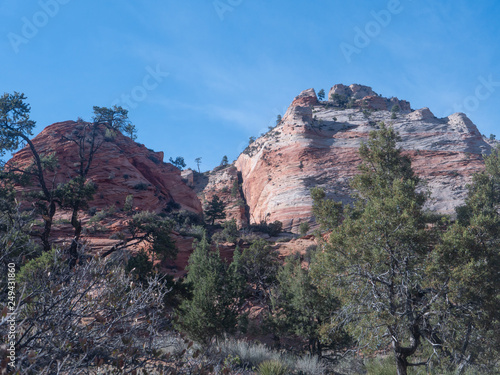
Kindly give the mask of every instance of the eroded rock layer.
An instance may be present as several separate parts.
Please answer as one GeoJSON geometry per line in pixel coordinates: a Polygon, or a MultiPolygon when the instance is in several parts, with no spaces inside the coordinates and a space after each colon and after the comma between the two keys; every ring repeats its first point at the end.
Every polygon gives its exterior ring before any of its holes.
{"type": "Polygon", "coordinates": [[[232,165],[220,166],[211,171],[203,173],[198,173],[189,169],[181,172],[184,180],[197,194],[200,200],[205,207],[215,194],[225,203],[226,207],[225,211],[226,215],[225,220],[235,219],[239,228],[248,224],[247,214],[245,211],[246,205],[241,190],[238,170],[232,165]]]}
{"type": "MultiPolygon", "coordinates": [[[[141,210],[159,212],[176,202],[180,207],[193,212],[201,213],[201,205],[196,195],[182,180],[179,170],[171,164],[163,162],[163,152],[155,152],[136,142],[118,132],[106,134],[103,128],[95,141],[102,144],[96,153],[88,176],[97,186],[97,192],[88,206],[98,209],[104,209],[114,205],[117,210],[123,207],[127,195],[133,195],[133,206],[141,210]]],[[[32,140],[40,155],[46,155],[55,154],[58,166],[54,172],[46,171],[46,180],[49,185],[49,189],[76,176],[76,170],[79,164],[78,149],[75,143],[66,138],[74,138],[74,131],[83,124],[72,121],[54,123],[46,128],[32,140]]],[[[25,147],[14,155],[7,165],[26,166],[32,162],[32,154],[29,148],[25,147]]]]}
{"type": "Polygon", "coordinates": [[[357,165],[361,162],[357,152],[362,141],[366,141],[370,132],[379,128],[379,123],[383,122],[398,131],[402,138],[401,148],[412,157],[413,166],[418,174],[426,180],[432,195],[427,209],[443,213],[453,213],[455,207],[463,202],[472,174],[481,170],[484,166],[482,155],[490,152],[491,147],[483,138],[474,124],[462,113],[456,113],[444,118],[436,118],[429,109],[411,110],[409,102],[391,98],[384,98],[373,92],[371,88],[359,85],[335,85],[330,91],[330,95],[336,93],[349,99],[349,103],[341,108],[331,101],[319,102],[313,89],[306,90],[296,97],[283,117],[281,124],[255,141],[240,155],[235,164],[242,177],[242,188],[248,208],[250,221],[254,222],[279,220],[283,222],[284,228],[296,231],[302,221],[312,222],[310,189],[315,186],[324,187],[330,197],[347,203],[351,201],[349,182],[357,172],[357,165]],[[391,111],[396,104],[399,111],[391,111]]]}

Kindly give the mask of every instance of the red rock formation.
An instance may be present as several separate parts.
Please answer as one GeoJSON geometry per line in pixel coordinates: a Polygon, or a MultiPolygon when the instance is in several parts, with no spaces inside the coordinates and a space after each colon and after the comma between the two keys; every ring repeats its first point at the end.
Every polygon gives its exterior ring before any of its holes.
{"type": "MultiPolygon", "coordinates": [[[[358,85],[336,85],[329,91],[355,98],[353,109],[339,109],[318,101],[313,89],[306,90],[295,98],[278,126],[253,142],[238,158],[234,165],[216,168],[212,171],[202,174],[188,170],[183,172],[163,161],[163,153],[150,150],[119,133],[106,139],[104,129],[98,139],[105,140],[96,157],[88,177],[98,185],[98,191],[90,206],[100,210],[113,205],[118,209],[122,208],[127,196],[133,194],[133,205],[139,210],[161,212],[172,202],[178,203],[182,208],[197,213],[202,213],[202,203],[217,195],[227,204],[227,219],[235,218],[239,226],[251,223],[282,221],[285,229],[297,231],[301,221],[314,222],[311,211],[310,189],[317,186],[325,188],[329,197],[347,203],[351,201],[349,182],[356,173],[360,161],[358,150],[361,142],[366,140],[370,131],[377,129],[380,120],[392,126],[401,134],[403,150],[412,157],[414,168],[421,177],[427,180],[432,196],[427,208],[450,214],[464,199],[472,174],[484,168],[481,154],[488,153],[492,148],[482,137],[476,127],[464,114],[458,113],[443,119],[436,118],[428,108],[412,111],[408,102],[393,98],[388,99],[377,95],[370,87],[358,85]],[[390,110],[397,103],[401,109],[394,120],[390,110]]],[[[55,151],[60,165],[55,175],[48,174],[48,179],[56,184],[69,180],[77,161],[76,147],[72,142],[63,140],[62,135],[68,136],[80,124],[71,121],[50,125],[33,140],[38,150],[45,155],[55,151]]],[[[87,233],[85,237],[97,250],[112,246],[118,240],[109,240],[110,235],[124,230],[129,216],[119,212],[104,223],[107,232],[87,233]]],[[[178,260],[170,264],[171,269],[181,274],[191,253],[193,238],[174,234],[180,252],[178,260]]],[[[9,164],[26,165],[31,162],[31,153],[27,147],[14,155],[9,164]]],[[[71,237],[71,227],[55,226],[61,241],[71,237]]],[[[283,254],[293,252],[298,242],[278,246],[283,254]]],[[[55,220],[68,219],[68,213],[59,210],[55,220]]],[[[230,257],[233,247],[227,246],[222,249],[224,257],[230,257]]],[[[85,225],[91,216],[83,214],[82,218],[85,225]]],[[[302,252],[311,244],[302,241],[302,252]]]]}
{"type": "MultiPolygon", "coordinates": [[[[99,224],[100,230],[95,230],[89,222],[91,215],[87,212],[81,212],[80,217],[84,227],[82,240],[91,244],[92,250],[97,253],[110,248],[120,240],[112,239],[119,233],[124,231],[130,218],[126,213],[120,212],[127,196],[133,195],[133,207],[138,211],[149,211],[159,213],[176,203],[183,209],[199,214],[202,212],[201,204],[195,193],[182,180],[179,169],[163,161],[163,152],[155,152],[136,142],[118,132],[113,136],[102,127],[96,141],[102,144],[97,152],[88,176],[97,186],[97,192],[94,196],[94,200],[89,203],[90,210],[95,211],[107,210],[114,205],[114,213],[99,224]]],[[[76,175],[74,169],[78,164],[77,147],[74,143],[63,138],[71,136],[73,131],[82,124],[71,121],[65,121],[48,126],[32,141],[41,156],[55,153],[59,165],[55,172],[46,171],[46,179],[49,189],[69,180],[76,175]]],[[[73,233],[69,224],[70,214],[66,211],[59,209],[56,214],[52,234],[53,242],[63,244],[69,241],[73,233]]],[[[7,168],[14,165],[25,166],[32,163],[32,154],[29,148],[25,147],[14,155],[7,164],[7,168]]],[[[19,191],[27,189],[19,187],[19,191]]]]}
{"type": "Polygon", "coordinates": [[[314,89],[309,89],[304,91],[295,98],[292,104],[292,106],[297,107],[304,107],[316,105],[318,104],[318,100],[314,89]]]}
{"type": "Polygon", "coordinates": [[[191,170],[186,170],[182,172],[182,176],[188,185],[193,188],[204,205],[216,195],[226,204],[226,220],[235,219],[239,227],[246,226],[248,222],[247,216],[245,210],[246,205],[243,197],[241,191],[238,173],[237,169],[232,164],[225,167],[218,167],[211,171],[201,174],[191,170]]]}
{"type": "MultiPolygon", "coordinates": [[[[127,196],[133,194],[133,205],[139,209],[160,212],[171,202],[177,203],[183,208],[197,213],[201,213],[201,205],[196,195],[182,180],[179,170],[170,164],[163,162],[163,152],[155,152],[136,142],[118,132],[112,137],[106,137],[104,129],[101,129],[97,141],[103,143],[97,152],[88,176],[97,186],[98,190],[90,206],[99,209],[106,208],[114,204],[116,208],[122,208],[127,196]]],[[[72,142],[62,137],[70,137],[72,132],[79,124],[73,121],[54,123],[46,128],[32,140],[39,153],[47,155],[53,153],[57,158],[59,166],[55,174],[47,171],[46,176],[50,188],[75,176],[74,170],[78,162],[77,146],[72,142]]],[[[32,155],[29,148],[25,147],[13,156],[7,165],[26,165],[32,162],[32,155]]]]}
{"type": "Polygon", "coordinates": [[[357,84],[351,84],[350,86],[346,86],[342,84],[335,84],[330,90],[328,96],[328,100],[332,95],[336,94],[348,97],[348,98],[352,97],[355,99],[361,99],[368,96],[377,96],[377,94],[373,91],[371,87],[361,85],[357,84]]]}
{"type": "Polygon", "coordinates": [[[484,168],[481,154],[488,153],[492,148],[483,139],[476,127],[464,114],[458,113],[443,119],[435,118],[428,108],[410,112],[410,103],[393,98],[389,99],[378,96],[369,87],[357,85],[335,85],[330,92],[355,97],[357,105],[350,109],[338,109],[316,101],[316,95],[312,89],[302,92],[292,103],[279,126],[258,139],[240,155],[235,164],[243,179],[242,187],[249,210],[251,222],[281,220],[285,228],[296,230],[302,221],[312,222],[310,188],[317,186],[325,188],[329,197],[346,202],[350,202],[349,180],[356,174],[359,161],[358,150],[361,142],[367,139],[369,132],[376,129],[380,120],[392,126],[399,132],[402,138],[401,147],[413,158],[413,165],[418,174],[427,181],[432,197],[428,204],[429,209],[445,213],[453,213],[456,206],[463,202],[466,192],[466,184],[470,182],[472,174],[484,168]],[[394,120],[390,110],[395,103],[402,109],[394,120]],[[366,108],[373,108],[370,112],[362,110],[366,108]]]}
{"type": "MultiPolygon", "coordinates": [[[[406,113],[411,112],[410,103],[406,101],[395,98],[386,98],[379,95],[373,91],[371,87],[355,84],[348,86],[341,84],[335,84],[330,90],[328,96],[328,100],[332,95],[337,94],[343,96],[349,99],[353,100],[352,107],[360,107],[377,110],[391,110],[393,106],[398,105],[401,113],[406,113]]],[[[292,105],[296,105],[293,102],[292,105]]]]}
{"type": "Polygon", "coordinates": [[[387,103],[386,99],[378,96],[367,96],[357,102],[360,103],[358,104],[364,105],[368,108],[376,110],[387,110],[387,103]]]}

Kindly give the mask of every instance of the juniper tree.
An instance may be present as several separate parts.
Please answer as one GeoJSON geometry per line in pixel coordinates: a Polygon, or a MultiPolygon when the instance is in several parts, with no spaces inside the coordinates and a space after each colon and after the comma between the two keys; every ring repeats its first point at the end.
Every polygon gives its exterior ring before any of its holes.
{"type": "MultiPolygon", "coordinates": [[[[460,367],[470,364],[498,365],[500,342],[498,335],[500,328],[500,289],[500,204],[500,145],[485,160],[485,170],[474,175],[472,183],[468,187],[468,194],[464,205],[457,208],[457,220],[444,235],[442,243],[437,247],[433,265],[437,280],[446,280],[448,286],[446,293],[449,306],[449,315],[450,324],[444,326],[444,337],[453,356],[453,362],[460,367]]],[[[490,366],[487,371],[493,371],[490,366]]]]}
{"type": "Polygon", "coordinates": [[[198,172],[201,173],[200,168],[200,166],[202,162],[201,160],[203,159],[201,157],[197,157],[196,159],[195,157],[195,161],[196,163],[198,168],[198,172]]]}
{"type": "Polygon", "coordinates": [[[93,109],[94,114],[93,119],[93,123],[98,124],[102,124],[106,125],[110,129],[116,131],[120,131],[126,133],[131,139],[135,140],[137,131],[135,127],[128,118],[128,110],[116,105],[111,108],[94,106],[93,109]]]}
{"type": "Polygon", "coordinates": [[[209,201],[205,210],[205,214],[207,218],[211,225],[214,225],[215,221],[221,219],[225,219],[226,217],[225,211],[226,205],[217,195],[214,195],[210,201],[209,201]]]}
{"type": "Polygon", "coordinates": [[[241,304],[241,298],[242,279],[238,275],[238,266],[228,266],[221,258],[218,250],[212,251],[205,235],[196,246],[188,261],[186,282],[192,286],[192,298],[182,302],[177,311],[178,319],[178,327],[193,339],[206,345],[214,339],[220,338],[226,333],[234,332],[236,328],[239,308],[241,304]]]}
{"type": "Polygon", "coordinates": [[[0,156],[4,156],[6,152],[14,152],[27,143],[33,158],[31,165],[25,166],[18,166],[11,163],[0,171],[2,180],[24,184],[32,184],[34,179],[40,189],[30,195],[31,196],[44,222],[43,232],[37,234],[41,240],[44,251],[50,250],[51,244],[49,240],[54,216],[56,212],[58,200],[53,187],[47,182],[45,174],[46,169],[55,169],[57,161],[54,155],[40,153],[30,139],[36,124],[30,117],[30,105],[25,103],[26,97],[21,93],[16,92],[12,94],[5,93],[0,99],[0,156]]]}
{"type": "Polygon", "coordinates": [[[256,240],[247,248],[243,250],[240,261],[241,265],[241,271],[244,276],[247,283],[247,294],[262,302],[269,302],[271,289],[276,283],[276,275],[279,269],[278,253],[269,244],[266,240],[261,238],[256,240]]]}
{"type": "Polygon", "coordinates": [[[82,230],[82,225],[79,219],[79,212],[88,207],[88,202],[92,200],[97,188],[97,187],[88,177],[99,150],[106,140],[105,134],[106,130],[129,132],[131,137],[133,137],[135,129],[128,119],[128,111],[120,107],[115,106],[111,108],[93,106],[94,114],[92,123],[81,121],[77,122],[71,134],[62,136],[62,140],[70,142],[76,147],[77,161],[76,173],[70,176],[68,181],[59,185],[57,193],[61,206],[71,210],[71,223],[74,229],[74,235],[72,243],[69,250],[74,262],[76,261],[77,251],[82,230]]]}
{"type": "Polygon", "coordinates": [[[322,89],[318,92],[318,98],[320,101],[324,100],[325,96],[325,91],[326,90],[322,89]]]}
{"type": "Polygon", "coordinates": [[[306,221],[304,222],[302,222],[299,226],[299,234],[302,236],[308,235],[307,234],[310,229],[310,226],[308,222],[306,221]]]}
{"type": "Polygon", "coordinates": [[[279,126],[281,124],[282,120],[282,116],[279,114],[278,113],[276,120],[276,126],[279,126]]]}
{"type": "Polygon", "coordinates": [[[321,356],[324,348],[329,347],[333,344],[345,344],[346,337],[340,331],[336,337],[323,334],[334,313],[339,307],[339,301],[332,295],[324,296],[320,294],[317,287],[313,283],[308,269],[303,267],[299,259],[289,256],[284,266],[280,268],[277,277],[278,284],[274,290],[271,298],[273,310],[271,318],[273,324],[281,334],[294,335],[307,340],[310,354],[321,356]]]}
{"type": "Polygon", "coordinates": [[[400,111],[400,106],[397,104],[396,104],[392,107],[391,112],[391,119],[396,119],[397,117],[397,115],[400,111]]]}
{"type": "Polygon", "coordinates": [[[179,156],[174,159],[171,157],[170,156],[169,162],[176,167],[181,170],[186,167],[186,164],[183,157],[182,157],[179,156]]]}
{"type": "Polygon", "coordinates": [[[334,201],[330,199],[326,199],[326,194],[323,188],[315,187],[311,189],[311,197],[313,200],[312,212],[315,217],[321,228],[325,230],[329,230],[337,227],[340,221],[341,215],[343,208],[341,203],[334,201]]]}
{"type": "Polygon", "coordinates": [[[222,223],[223,231],[215,233],[212,237],[212,240],[218,242],[223,242],[221,241],[230,242],[236,244],[240,234],[238,228],[235,218],[231,219],[222,223]]]}
{"type": "MultiPolygon", "coordinates": [[[[443,298],[444,283],[434,283],[428,278],[427,269],[432,249],[432,231],[426,231],[425,216],[422,209],[426,199],[426,194],[418,190],[420,180],[413,172],[409,158],[402,155],[396,143],[401,140],[394,130],[382,124],[381,131],[371,133],[367,142],[360,147],[361,162],[359,175],[354,178],[352,184],[357,200],[353,207],[345,209],[342,217],[326,218],[328,223],[342,222],[332,232],[328,241],[313,267],[315,283],[326,296],[338,296],[342,306],[332,323],[332,329],[344,325],[358,343],[358,347],[370,352],[391,346],[396,360],[396,368],[399,375],[407,374],[407,368],[418,364],[423,365],[428,362],[412,363],[409,358],[417,354],[422,355],[421,349],[424,342],[438,345],[437,332],[436,303],[443,298]]],[[[318,210],[326,215],[337,210],[318,210]]]]}
{"type": "Polygon", "coordinates": [[[88,207],[88,202],[92,200],[97,188],[95,184],[87,178],[90,171],[97,153],[104,142],[103,128],[98,122],[90,123],[80,121],[76,123],[73,131],[69,136],[63,135],[61,140],[71,142],[76,148],[77,159],[75,173],[69,176],[69,180],[59,185],[56,193],[60,201],[61,206],[71,210],[71,223],[74,229],[74,236],[69,251],[74,261],[76,260],[77,248],[82,230],[82,226],[79,217],[79,211],[88,207]]]}
{"type": "Polygon", "coordinates": [[[93,106],[94,112],[93,122],[89,123],[80,120],[75,124],[74,129],[69,135],[63,135],[62,140],[72,143],[76,149],[77,160],[75,172],[68,171],[69,175],[69,180],[59,185],[56,194],[62,207],[71,210],[71,223],[74,229],[74,234],[72,243],[69,249],[73,263],[76,261],[77,251],[82,230],[82,226],[79,216],[80,211],[88,207],[88,203],[92,200],[97,188],[97,187],[88,177],[91,170],[94,166],[94,161],[100,149],[106,140],[106,131],[121,131],[129,133],[130,137],[134,140],[135,128],[130,122],[128,118],[128,111],[120,107],[115,106],[111,108],[93,106]]]}
{"type": "Polygon", "coordinates": [[[349,98],[345,95],[343,95],[335,93],[330,95],[330,99],[333,103],[335,107],[336,106],[340,108],[346,108],[349,102],[349,98]]]}

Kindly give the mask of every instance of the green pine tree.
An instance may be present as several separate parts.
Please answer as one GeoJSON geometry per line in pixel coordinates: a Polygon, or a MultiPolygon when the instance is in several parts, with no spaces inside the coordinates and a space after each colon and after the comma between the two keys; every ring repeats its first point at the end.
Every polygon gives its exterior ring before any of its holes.
{"type": "Polygon", "coordinates": [[[308,269],[304,269],[299,259],[290,257],[279,271],[277,276],[278,284],[272,296],[273,313],[271,317],[272,323],[282,334],[298,336],[307,340],[310,354],[321,356],[324,348],[333,343],[345,343],[345,337],[341,337],[342,333],[333,336],[329,324],[334,313],[339,307],[339,301],[332,295],[321,296],[318,289],[313,283],[308,269]]]}
{"type": "Polygon", "coordinates": [[[178,328],[188,334],[190,338],[203,344],[208,344],[214,339],[219,339],[226,333],[231,333],[236,330],[238,314],[240,304],[240,282],[237,276],[239,271],[239,255],[236,256],[236,262],[229,266],[221,259],[218,251],[212,251],[205,235],[196,246],[189,260],[187,268],[188,274],[186,280],[192,287],[192,299],[184,301],[177,310],[178,319],[178,328]]]}
{"type": "Polygon", "coordinates": [[[223,219],[227,218],[225,212],[226,205],[217,195],[214,195],[210,201],[209,201],[205,210],[205,214],[207,218],[211,225],[215,225],[215,220],[223,219]]]}
{"type": "Polygon", "coordinates": [[[50,251],[52,245],[50,237],[54,216],[56,212],[58,200],[51,182],[45,177],[46,170],[54,171],[57,165],[57,159],[54,154],[40,152],[31,140],[36,123],[30,119],[30,105],[25,102],[26,98],[22,93],[14,92],[14,94],[5,93],[0,98],[0,156],[4,156],[6,152],[15,152],[26,143],[32,155],[32,163],[25,168],[11,165],[7,168],[3,164],[0,175],[2,180],[8,183],[20,183],[24,185],[31,184],[37,186],[37,191],[29,195],[33,202],[44,222],[43,228],[40,233],[36,234],[41,240],[44,251],[50,251]]]}
{"type": "Polygon", "coordinates": [[[174,159],[171,157],[169,158],[169,162],[176,167],[181,170],[186,167],[186,164],[184,158],[180,156],[179,156],[174,159]]]}
{"type": "Polygon", "coordinates": [[[266,240],[259,238],[253,242],[250,246],[243,251],[241,257],[241,269],[247,283],[247,293],[265,303],[269,302],[269,295],[271,288],[275,285],[277,272],[279,268],[278,252],[272,248],[266,240]]]}
{"type": "Polygon", "coordinates": [[[324,100],[325,96],[325,91],[326,90],[322,89],[318,92],[318,98],[320,101],[324,100]]]}
{"type": "Polygon", "coordinates": [[[431,248],[432,232],[426,231],[425,216],[422,210],[426,195],[418,190],[419,180],[412,170],[409,158],[402,155],[397,143],[400,139],[393,129],[382,124],[381,131],[371,133],[368,142],[360,147],[360,155],[363,161],[359,168],[361,173],[352,181],[352,187],[357,193],[354,207],[345,209],[342,217],[327,218],[330,223],[342,219],[341,224],[334,229],[327,244],[312,266],[315,283],[323,294],[337,296],[343,305],[333,322],[332,330],[342,321],[360,347],[369,352],[392,346],[398,375],[405,375],[410,364],[410,357],[423,355],[421,349],[424,343],[437,343],[435,335],[438,324],[429,317],[436,311],[435,301],[442,297],[442,285],[436,285],[432,288],[426,274],[431,248]]]}
{"type": "Polygon", "coordinates": [[[445,338],[450,345],[448,350],[453,351],[453,360],[459,367],[469,363],[493,364],[499,356],[500,340],[498,333],[500,329],[500,288],[500,145],[485,160],[485,170],[474,176],[464,205],[457,208],[457,220],[445,234],[434,258],[434,267],[438,280],[445,280],[448,285],[447,297],[452,308],[450,316],[450,324],[445,325],[445,338]]]}

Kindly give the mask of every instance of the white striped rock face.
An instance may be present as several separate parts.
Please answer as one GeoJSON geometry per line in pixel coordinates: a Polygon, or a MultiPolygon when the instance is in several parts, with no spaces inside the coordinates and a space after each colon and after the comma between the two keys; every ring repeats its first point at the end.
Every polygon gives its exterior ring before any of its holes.
{"type": "Polygon", "coordinates": [[[491,147],[483,138],[473,123],[463,113],[456,113],[445,118],[437,119],[428,108],[412,111],[408,102],[392,98],[383,98],[375,94],[369,87],[357,85],[345,86],[336,84],[330,92],[349,93],[356,99],[353,108],[347,109],[334,108],[326,102],[318,102],[313,88],[302,92],[292,103],[279,126],[258,139],[241,154],[235,164],[243,179],[242,188],[252,222],[281,220],[285,228],[296,231],[302,221],[312,222],[310,189],[316,186],[323,187],[328,192],[328,196],[346,203],[351,201],[349,182],[356,173],[359,162],[358,150],[362,141],[366,141],[370,131],[376,130],[380,121],[394,127],[402,137],[401,147],[412,159],[414,170],[425,180],[432,194],[428,206],[429,210],[452,214],[456,206],[462,203],[466,193],[466,185],[470,182],[472,174],[481,170],[484,166],[482,155],[491,152],[491,147]],[[401,107],[396,119],[392,119],[390,110],[395,103],[401,107]]]}

